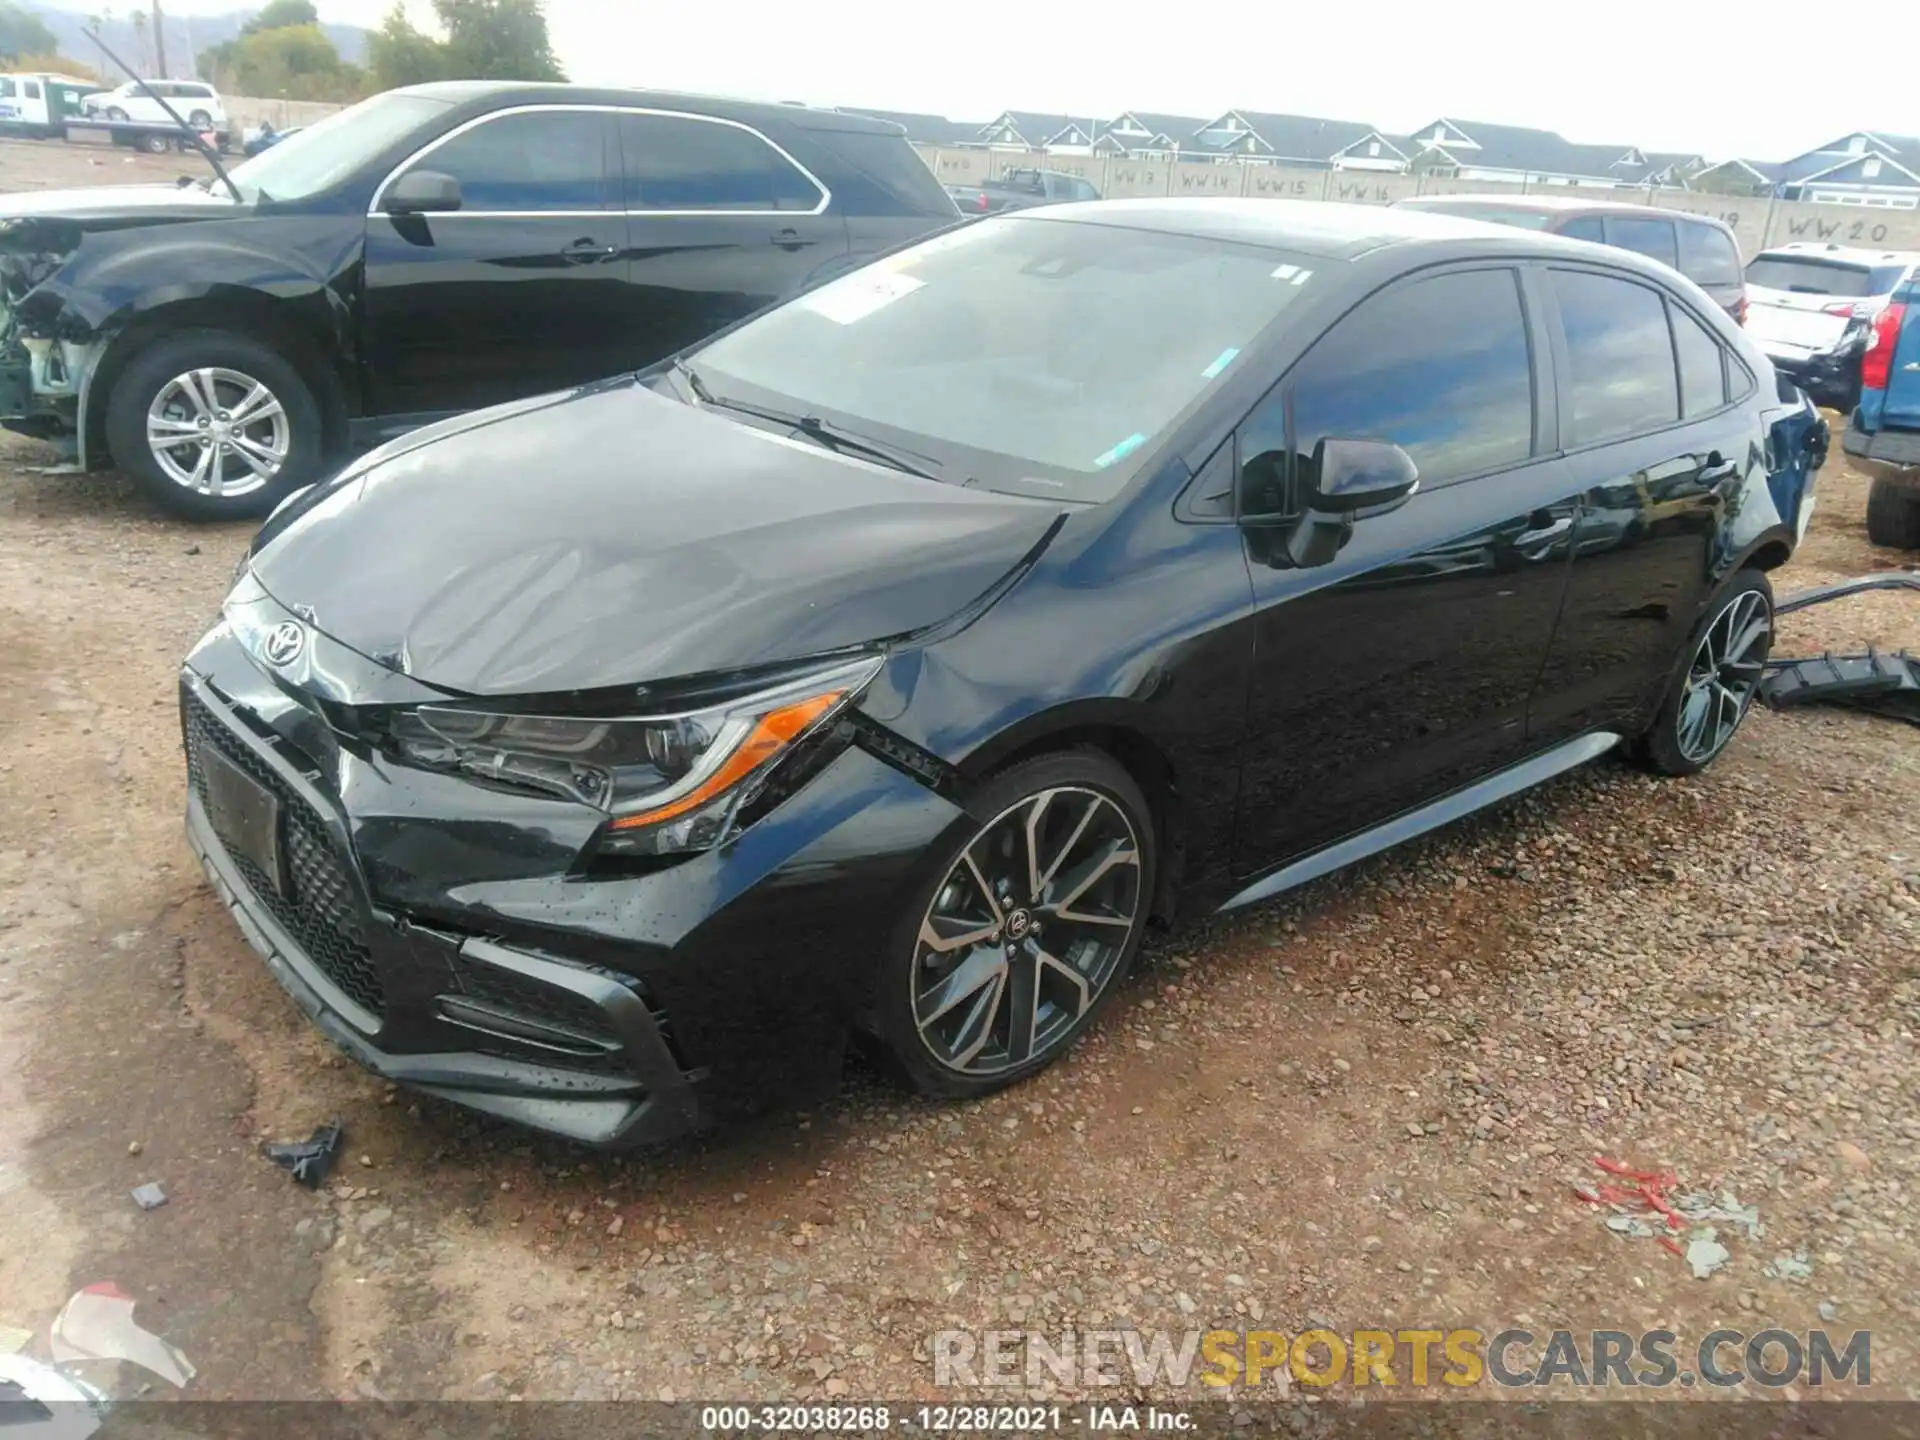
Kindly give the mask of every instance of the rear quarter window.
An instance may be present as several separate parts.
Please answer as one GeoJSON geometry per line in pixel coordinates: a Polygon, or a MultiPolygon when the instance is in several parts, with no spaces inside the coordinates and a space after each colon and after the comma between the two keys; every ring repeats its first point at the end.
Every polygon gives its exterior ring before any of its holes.
{"type": "Polygon", "coordinates": [[[806,130],[803,138],[829,155],[822,175],[834,197],[834,208],[850,215],[914,215],[950,218],[956,213],[953,199],[905,137],[862,131],[806,130]]]}
{"type": "Polygon", "coordinates": [[[1698,223],[1678,222],[1680,271],[1701,286],[1739,285],[1743,282],[1739,256],[1731,236],[1717,227],[1698,223]]]}

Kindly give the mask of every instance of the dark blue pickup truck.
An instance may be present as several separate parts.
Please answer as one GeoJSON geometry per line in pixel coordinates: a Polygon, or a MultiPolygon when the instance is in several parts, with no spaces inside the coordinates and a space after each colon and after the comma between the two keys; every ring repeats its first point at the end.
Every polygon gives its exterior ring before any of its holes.
{"type": "Polygon", "coordinates": [[[1875,318],[1868,349],[1862,359],[1862,395],[1843,437],[1843,448],[1872,479],[1867,521],[1869,537],[1876,544],[1920,550],[1920,279],[1908,279],[1875,318]]]}

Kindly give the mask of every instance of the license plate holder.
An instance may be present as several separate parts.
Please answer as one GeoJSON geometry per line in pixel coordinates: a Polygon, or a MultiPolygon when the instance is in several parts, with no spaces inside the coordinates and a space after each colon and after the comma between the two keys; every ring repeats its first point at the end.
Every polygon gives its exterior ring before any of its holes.
{"type": "Polygon", "coordinates": [[[284,856],[280,840],[280,804],[277,797],[214,747],[205,746],[201,756],[206,785],[205,798],[211,827],[235,857],[244,860],[266,877],[276,896],[287,897],[284,856]]]}

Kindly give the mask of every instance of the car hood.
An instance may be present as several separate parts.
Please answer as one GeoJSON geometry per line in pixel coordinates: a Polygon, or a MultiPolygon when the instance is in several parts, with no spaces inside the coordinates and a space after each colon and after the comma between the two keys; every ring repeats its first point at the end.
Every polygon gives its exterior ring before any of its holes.
{"type": "Polygon", "coordinates": [[[402,439],[282,507],[262,530],[251,561],[254,577],[274,599],[335,639],[381,664],[443,689],[494,696],[606,688],[773,664],[911,633],[950,619],[989,592],[1048,539],[1060,506],[918,479],[669,399],[630,379],[486,411],[402,439]]]}
{"type": "Polygon", "coordinates": [[[70,221],[83,232],[173,221],[202,221],[225,214],[238,216],[248,213],[248,207],[239,206],[223,188],[205,190],[196,185],[144,184],[102,186],[93,188],[12,193],[0,197],[0,234],[16,227],[16,222],[70,221]]]}

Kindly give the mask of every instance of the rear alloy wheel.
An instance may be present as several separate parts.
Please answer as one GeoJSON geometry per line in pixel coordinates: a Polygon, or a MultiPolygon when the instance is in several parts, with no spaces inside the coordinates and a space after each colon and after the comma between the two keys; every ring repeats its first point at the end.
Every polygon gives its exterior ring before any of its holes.
{"type": "Polygon", "coordinates": [[[909,1080],[925,1093],[947,1096],[983,1094],[1043,1068],[1063,1053],[1108,999],[1138,953],[1150,904],[1156,842],[1151,817],[1136,785],[1119,765],[1099,752],[1077,751],[1028,761],[995,779],[968,808],[989,816],[950,860],[897,943],[899,955],[883,982],[891,992],[883,1001],[883,1039],[909,1080]]]}
{"type": "Polygon", "coordinates": [[[1685,669],[1642,744],[1645,759],[1657,772],[1678,776],[1694,774],[1708,766],[1727,746],[1751,707],[1764,672],[1773,637],[1772,587],[1763,573],[1743,570],[1717,599],[1708,621],[1695,637],[1685,669]]]}
{"type": "Polygon", "coordinates": [[[117,122],[126,122],[129,118],[128,113],[122,108],[116,106],[108,108],[105,112],[105,118],[110,121],[117,122]]]}
{"type": "Polygon", "coordinates": [[[225,332],[188,331],[158,342],[136,356],[112,387],[106,423],[113,458],[167,508],[194,520],[240,519],[263,515],[287,494],[314,479],[323,455],[320,410],[310,388],[286,359],[255,340],[225,332]]]}

